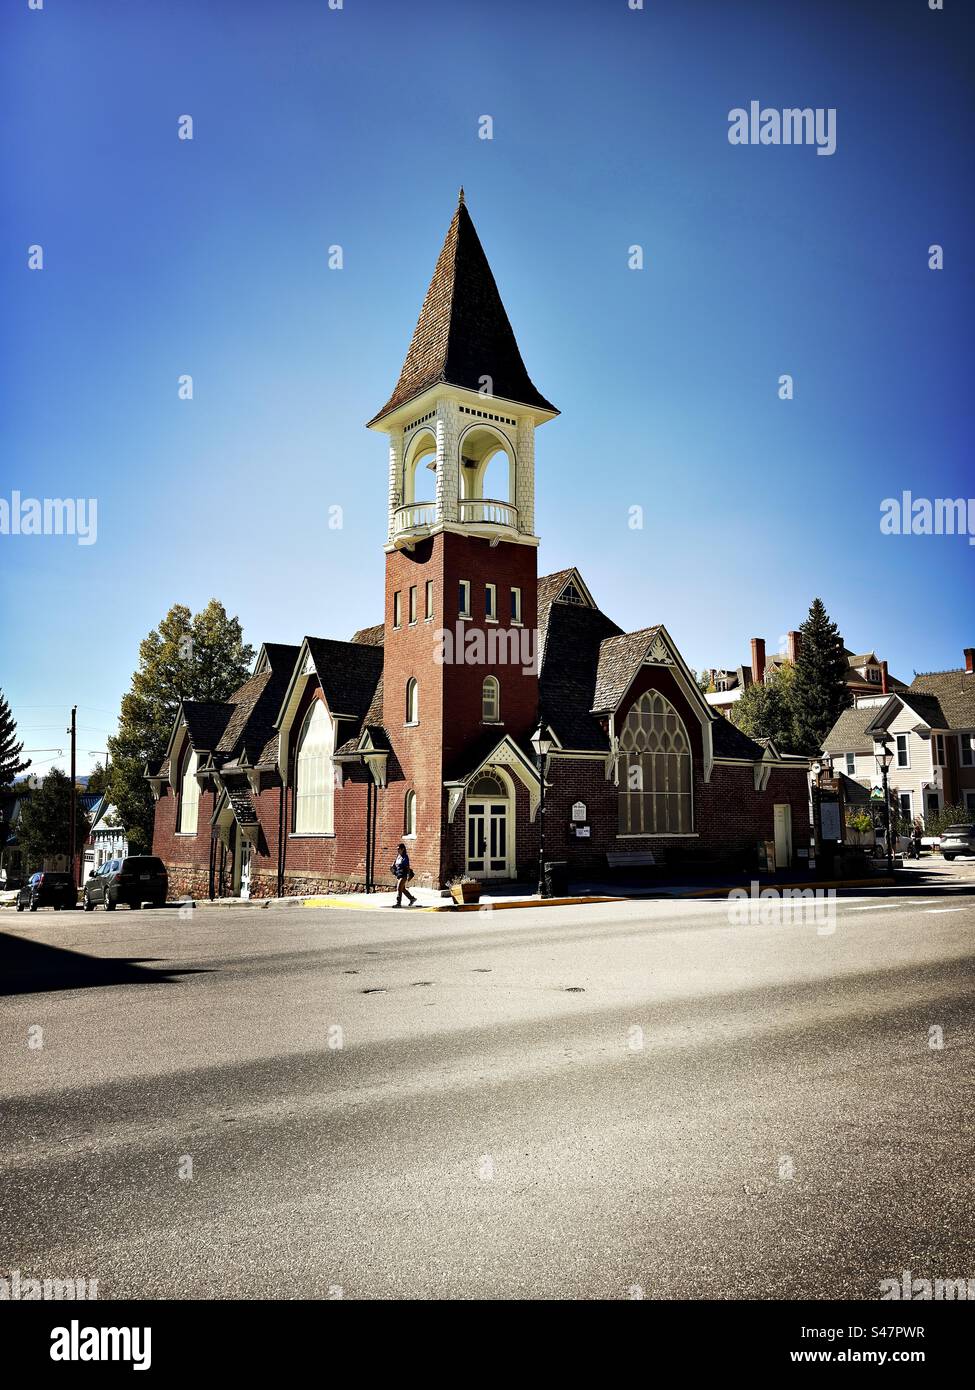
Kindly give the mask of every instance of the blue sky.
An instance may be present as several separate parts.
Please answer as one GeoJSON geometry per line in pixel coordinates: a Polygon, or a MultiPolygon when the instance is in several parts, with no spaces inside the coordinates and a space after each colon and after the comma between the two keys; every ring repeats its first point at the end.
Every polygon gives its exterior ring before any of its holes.
{"type": "Polygon", "coordinates": [[[563,412],[536,439],[540,572],[577,563],[601,606],[628,630],[664,621],[693,667],[746,660],[750,635],[765,635],[771,651],[820,594],[851,646],[887,657],[895,674],[957,666],[974,637],[975,550],[961,537],[882,537],[880,501],[906,488],[924,497],[971,495],[972,97],[965,90],[972,35],[961,4],[908,3],[649,0],[641,13],[622,0],[497,0],[497,4],[347,0],[339,12],[316,0],[63,4],[31,12],[24,0],[0,20],[5,181],[0,288],[5,309],[0,495],[97,497],[99,540],[0,536],[0,680],[30,747],[63,746],[69,705],[79,703],[81,771],[104,744],[145,634],[177,600],[197,609],[217,595],[255,643],[347,634],[382,617],[386,446],[362,426],[392,390],[461,183],[535,383],[563,412]],[[837,150],[728,144],[728,112],[755,99],[769,107],[836,107],[837,150]],[[44,271],[25,268],[30,244],[44,246],[44,271]],[[945,270],[928,270],[930,244],[945,246],[945,270]],[[177,399],[180,374],[194,376],[193,402],[177,399]],[[328,270],[328,246],[343,245],[345,269],[328,270]],[[627,269],[630,245],[644,246],[645,270],[627,269]],[[193,142],[176,139],[181,114],[194,117],[193,142]],[[794,376],[795,400],[778,399],[780,374],[794,376]],[[477,138],[482,114],[494,117],[494,140],[477,138]],[[344,529],[327,528],[331,505],[344,507],[344,529]],[[645,507],[644,530],[628,528],[631,506],[645,507]]]}

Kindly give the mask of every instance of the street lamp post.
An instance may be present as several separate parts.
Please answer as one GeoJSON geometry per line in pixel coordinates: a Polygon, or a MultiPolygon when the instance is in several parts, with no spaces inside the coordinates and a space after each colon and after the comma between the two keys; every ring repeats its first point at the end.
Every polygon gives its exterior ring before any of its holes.
{"type": "Polygon", "coordinates": [[[544,725],[541,721],[531,740],[536,756],[540,787],[539,826],[538,894],[540,898],[548,896],[546,891],[544,865],[545,768],[547,757],[553,745],[553,741],[544,725]]]}
{"type": "Polygon", "coordinates": [[[881,770],[884,807],[886,843],[887,848],[888,874],[893,874],[893,851],[891,831],[890,803],[888,785],[888,774],[893,758],[893,751],[886,736],[880,736],[875,741],[877,761],[881,770]]]}

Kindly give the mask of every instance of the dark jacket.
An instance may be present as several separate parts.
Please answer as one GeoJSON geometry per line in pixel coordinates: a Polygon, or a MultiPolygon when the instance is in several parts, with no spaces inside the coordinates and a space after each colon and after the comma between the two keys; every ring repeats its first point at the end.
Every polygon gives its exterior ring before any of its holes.
{"type": "Polygon", "coordinates": [[[392,867],[392,872],[397,879],[408,878],[410,871],[410,861],[407,853],[397,854],[397,856],[392,867]]]}

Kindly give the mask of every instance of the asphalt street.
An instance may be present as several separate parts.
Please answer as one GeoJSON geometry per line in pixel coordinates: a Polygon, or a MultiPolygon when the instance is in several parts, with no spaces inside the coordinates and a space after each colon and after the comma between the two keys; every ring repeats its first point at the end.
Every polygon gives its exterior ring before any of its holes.
{"type": "Polygon", "coordinates": [[[98,1278],[100,1297],[591,1298],[875,1298],[885,1277],[975,1277],[972,1157],[974,884],[946,879],[944,888],[839,898],[833,912],[755,905],[732,920],[727,902],[651,901],[459,914],[236,907],[0,916],[0,1044],[4,1130],[0,1163],[0,1274],[98,1278]]]}

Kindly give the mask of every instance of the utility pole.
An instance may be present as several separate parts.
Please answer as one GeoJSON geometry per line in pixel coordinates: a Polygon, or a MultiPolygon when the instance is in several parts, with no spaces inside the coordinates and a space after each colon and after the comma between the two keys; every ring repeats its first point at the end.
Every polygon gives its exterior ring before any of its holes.
{"type": "Polygon", "coordinates": [[[77,818],[76,803],[77,798],[76,787],[76,718],[77,706],[73,706],[71,712],[71,724],[67,731],[70,735],[71,740],[70,749],[70,796],[69,811],[70,817],[69,840],[69,857],[70,867],[69,871],[74,879],[75,867],[76,841],[76,822],[77,818]]]}

